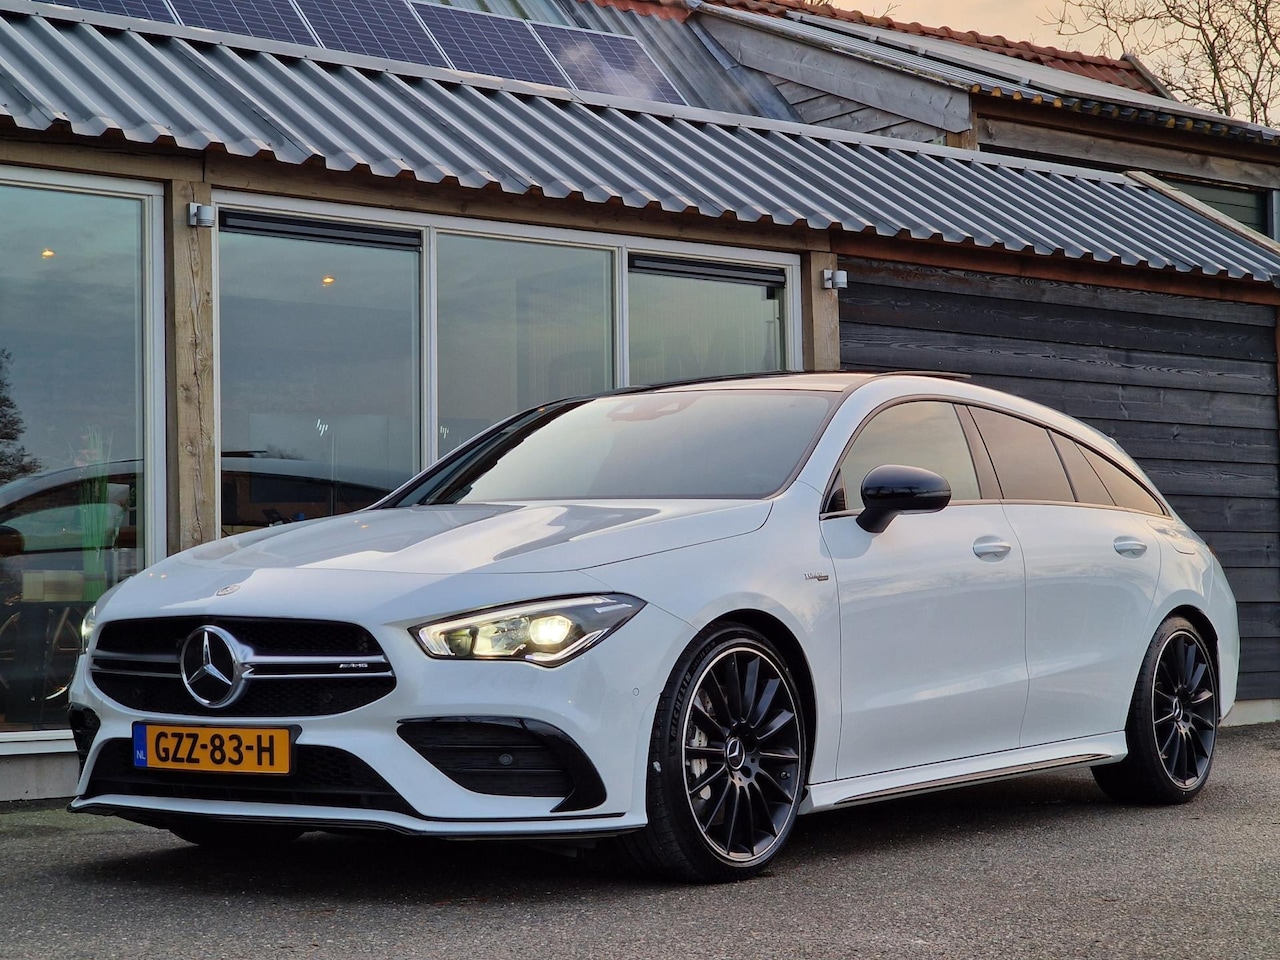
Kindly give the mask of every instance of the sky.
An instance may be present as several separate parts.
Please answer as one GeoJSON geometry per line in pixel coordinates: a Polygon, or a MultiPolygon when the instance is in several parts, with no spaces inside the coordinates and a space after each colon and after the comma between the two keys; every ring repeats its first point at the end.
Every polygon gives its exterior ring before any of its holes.
{"type": "Polygon", "coordinates": [[[945,0],[836,0],[837,5],[871,15],[884,15],[903,22],[918,22],[927,26],[945,26],[960,30],[973,30],[986,34],[1002,35],[1011,40],[1026,40],[1050,46],[1096,52],[1096,42],[1089,39],[1064,39],[1057,34],[1053,27],[1042,22],[1053,18],[1049,10],[1059,11],[1063,0],[945,0]]]}

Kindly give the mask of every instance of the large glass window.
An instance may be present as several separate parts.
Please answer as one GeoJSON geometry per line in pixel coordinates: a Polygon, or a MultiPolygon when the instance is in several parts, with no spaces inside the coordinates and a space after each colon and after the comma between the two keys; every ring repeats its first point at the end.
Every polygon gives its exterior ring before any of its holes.
{"type": "Polygon", "coordinates": [[[144,539],[144,338],[147,309],[144,239],[146,200],[0,183],[0,732],[65,726],[66,691],[79,649],[79,626],[86,609],[112,584],[140,569],[144,539]]]}
{"type": "Polygon", "coordinates": [[[796,257],[756,254],[759,264],[739,258],[734,250],[671,244],[672,253],[627,251],[625,241],[567,231],[538,231],[402,214],[365,222],[333,205],[304,205],[289,213],[256,209],[251,198],[228,195],[219,199],[219,326],[222,531],[229,534],[257,526],[360,509],[420,468],[514,413],[556,400],[598,393],[626,384],[783,369],[788,361],[788,266],[796,257]]]}
{"type": "Polygon", "coordinates": [[[444,234],[439,237],[437,260],[438,453],[445,454],[482,429],[522,409],[551,400],[606,390],[614,384],[613,341],[614,317],[613,252],[604,250],[499,239],[444,234]]]}
{"type": "Polygon", "coordinates": [[[739,373],[778,370],[784,368],[784,271],[776,268],[758,268],[665,257],[632,254],[629,265],[629,360],[631,384],[648,384],[739,373]]]}
{"type": "Polygon", "coordinates": [[[367,505],[411,476],[420,461],[420,368],[421,232],[355,228],[242,214],[224,215],[219,242],[220,276],[219,346],[221,367],[222,527],[225,534],[279,522],[347,512],[367,505]]]}

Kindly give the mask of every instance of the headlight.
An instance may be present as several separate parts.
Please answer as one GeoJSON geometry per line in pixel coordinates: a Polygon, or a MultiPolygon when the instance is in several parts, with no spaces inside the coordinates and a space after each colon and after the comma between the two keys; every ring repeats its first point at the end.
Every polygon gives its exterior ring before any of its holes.
{"type": "Polygon", "coordinates": [[[522,660],[545,666],[555,666],[577,656],[625,623],[645,605],[634,597],[613,594],[546,600],[484,610],[447,620],[420,625],[410,630],[429,656],[440,658],[522,660]]]}
{"type": "Polygon", "coordinates": [[[94,630],[96,626],[97,604],[93,604],[85,614],[80,625],[80,636],[81,640],[80,649],[81,654],[85,653],[94,630]]]}

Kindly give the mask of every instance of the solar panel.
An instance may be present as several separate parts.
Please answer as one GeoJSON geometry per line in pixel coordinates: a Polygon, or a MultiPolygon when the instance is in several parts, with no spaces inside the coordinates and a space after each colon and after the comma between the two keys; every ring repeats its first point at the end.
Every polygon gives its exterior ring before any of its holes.
{"type": "MultiPolygon", "coordinates": [[[[233,34],[311,45],[358,54],[596,92],[681,104],[686,102],[637,40],[624,36],[521,19],[418,0],[168,0],[66,0],[58,1],[80,9],[172,23],[176,11],[178,23],[233,34]]],[[[453,0],[458,3],[491,4],[499,1],[517,7],[517,0],[453,0]]]]}
{"type": "Polygon", "coordinates": [[[530,25],[525,21],[430,4],[415,4],[415,9],[453,64],[457,69],[494,76],[517,79],[563,87],[567,82],[555,61],[530,30],[530,25]]]}
{"type": "Polygon", "coordinates": [[[182,23],[189,26],[280,41],[315,45],[315,40],[294,7],[286,0],[170,0],[182,23]]]}
{"type": "Polygon", "coordinates": [[[83,10],[151,20],[169,23],[175,22],[173,16],[162,0],[56,0],[61,4],[83,10]]]}
{"type": "Polygon", "coordinates": [[[532,28],[556,58],[560,65],[579,89],[648,99],[684,105],[683,98],[637,40],[633,38],[544,24],[532,24],[532,28]]]}
{"type": "Polygon", "coordinates": [[[350,0],[298,0],[298,4],[316,34],[326,48],[441,67],[450,65],[404,0],[361,0],[357,3],[350,0]]]}

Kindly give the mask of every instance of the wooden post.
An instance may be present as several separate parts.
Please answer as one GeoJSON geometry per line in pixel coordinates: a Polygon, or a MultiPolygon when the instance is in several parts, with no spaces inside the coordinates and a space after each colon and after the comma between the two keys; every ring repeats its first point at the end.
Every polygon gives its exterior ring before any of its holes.
{"type": "Polygon", "coordinates": [[[823,270],[837,270],[837,256],[833,253],[818,251],[806,251],[801,258],[801,294],[803,318],[803,356],[804,368],[811,371],[840,370],[840,339],[838,294],[836,290],[823,288],[823,270]]]}
{"type": "Polygon", "coordinates": [[[174,179],[166,186],[166,400],[168,431],[168,548],[171,553],[218,537],[216,487],[217,468],[214,435],[216,419],[214,384],[213,325],[213,229],[193,227],[188,224],[188,203],[211,204],[211,187],[206,183],[174,179]]]}

